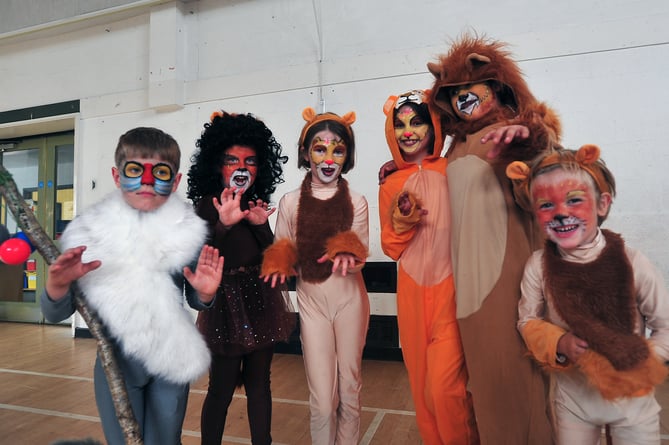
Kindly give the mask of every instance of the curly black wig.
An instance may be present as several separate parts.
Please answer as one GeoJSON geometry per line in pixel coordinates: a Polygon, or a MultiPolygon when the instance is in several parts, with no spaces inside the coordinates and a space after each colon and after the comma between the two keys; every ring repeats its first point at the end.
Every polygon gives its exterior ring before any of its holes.
{"type": "Polygon", "coordinates": [[[225,151],[235,145],[245,146],[255,150],[258,163],[258,170],[256,178],[253,184],[244,194],[244,199],[254,201],[258,199],[268,202],[277,185],[284,182],[282,165],[288,161],[287,156],[281,156],[282,148],[266,125],[251,114],[231,114],[224,111],[212,113],[212,121],[204,124],[204,129],[195,146],[199,148],[191,158],[192,164],[188,173],[188,187],[187,196],[196,206],[203,197],[210,196],[219,196],[224,187],[222,179],[222,169],[225,151]]]}

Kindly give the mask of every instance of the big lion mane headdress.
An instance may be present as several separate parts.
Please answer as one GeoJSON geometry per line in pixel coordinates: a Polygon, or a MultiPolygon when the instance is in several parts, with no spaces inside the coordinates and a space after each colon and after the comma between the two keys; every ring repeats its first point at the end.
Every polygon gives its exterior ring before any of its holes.
{"type": "Polygon", "coordinates": [[[521,124],[530,127],[530,138],[517,146],[514,145],[513,153],[508,153],[509,159],[530,159],[540,151],[558,140],[561,132],[559,118],[543,103],[538,101],[530,91],[519,67],[506,48],[505,43],[478,36],[464,35],[453,43],[447,54],[440,56],[438,63],[431,62],[426,65],[435,78],[429,99],[432,106],[441,111],[444,133],[454,137],[454,143],[464,140],[466,136],[496,122],[504,121],[509,124],[521,124]],[[459,119],[454,112],[451,104],[449,88],[458,85],[487,82],[496,94],[497,99],[502,106],[497,110],[476,121],[466,122],[459,119]]]}

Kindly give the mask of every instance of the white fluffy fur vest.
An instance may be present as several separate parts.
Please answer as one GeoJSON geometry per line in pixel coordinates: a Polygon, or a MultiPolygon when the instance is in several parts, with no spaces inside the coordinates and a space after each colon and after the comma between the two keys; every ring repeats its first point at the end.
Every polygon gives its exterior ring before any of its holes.
{"type": "Polygon", "coordinates": [[[95,310],[112,337],[117,339],[124,354],[142,362],[149,373],[176,383],[193,382],[207,371],[210,360],[210,353],[184,304],[183,292],[174,283],[172,276],[182,274],[183,267],[195,262],[206,237],[207,230],[205,222],[199,218],[189,206],[173,194],[160,208],[150,212],[138,211],[128,205],[118,189],[84,212],[70,223],[61,239],[63,249],[85,245],[84,261],[100,260],[102,264],[100,268],[85,275],[78,282],[91,308],[95,310]]]}

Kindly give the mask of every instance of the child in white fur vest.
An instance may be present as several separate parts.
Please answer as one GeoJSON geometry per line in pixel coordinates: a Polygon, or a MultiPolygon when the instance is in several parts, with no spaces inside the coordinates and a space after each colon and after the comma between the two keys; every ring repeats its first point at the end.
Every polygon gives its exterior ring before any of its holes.
{"type": "MultiPolygon", "coordinates": [[[[58,322],[70,316],[75,310],[71,285],[76,279],[89,305],[99,316],[115,347],[115,355],[123,375],[131,406],[146,445],[177,445],[181,443],[181,432],[188,396],[189,384],[208,371],[210,352],[183,304],[184,284],[189,305],[198,310],[210,307],[221,278],[223,259],[215,248],[203,246],[207,231],[205,222],[195,215],[191,207],[172,194],[177,188],[181,178],[179,173],[180,151],[178,144],[171,136],[157,129],[141,127],[129,131],[119,138],[112,175],[118,189],[74,219],[67,227],[61,239],[64,251],[49,268],[45,290],[41,298],[42,310],[47,320],[58,322]]],[[[123,444],[124,440],[99,356],[94,371],[96,400],[106,440],[110,445],[123,444]]]]}

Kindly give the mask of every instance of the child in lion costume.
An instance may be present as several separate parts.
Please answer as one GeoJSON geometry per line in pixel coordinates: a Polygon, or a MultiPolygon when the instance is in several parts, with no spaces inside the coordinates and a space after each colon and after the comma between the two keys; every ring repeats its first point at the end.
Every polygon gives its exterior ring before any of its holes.
{"type": "Polygon", "coordinates": [[[627,245],[619,234],[599,227],[608,215],[615,192],[614,177],[599,156],[599,147],[585,144],[578,151],[558,150],[543,153],[529,164],[519,161],[510,163],[506,174],[517,183],[519,202],[533,211],[547,238],[544,249],[534,252],[527,264],[521,286],[518,327],[532,355],[553,377],[551,399],[556,421],[557,442],[561,445],[600,443],[602,425],[609,425],[614,443],[660,444],[660,408],[652,390],[668,376],[665,362],[669,357],[669,294],[660,273],[641,252],[627,245]],[[644,338],[647,330],[651,338],[644,338]]]}

